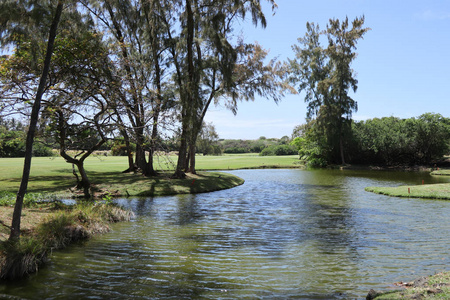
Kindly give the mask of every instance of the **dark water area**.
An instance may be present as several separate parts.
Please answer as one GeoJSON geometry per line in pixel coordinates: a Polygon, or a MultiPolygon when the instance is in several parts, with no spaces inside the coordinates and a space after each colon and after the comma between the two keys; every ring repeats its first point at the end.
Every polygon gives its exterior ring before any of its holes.
{"type": "Polygon", "coordinates": [[[113,224],[113,232],[53,253],[47,266],[27,279],[0,285],[0,293],[31,299],[364,299],[370,289],[389,289],[393,282],[412,279],[450,269],[450,201],[398,198],[364,192],[365,186],[394,186],[412,184],[449,182],[450,178],[433,177],[426,173],[406,172],[331,170],[306,171],[300,170],[241,170],[231,172],[247,180],[244,185],[229,190],[195,195],[183,195],[143,199],[119,199],[119,204],[131,209],[137,214],[132,222],[113,224]]]}

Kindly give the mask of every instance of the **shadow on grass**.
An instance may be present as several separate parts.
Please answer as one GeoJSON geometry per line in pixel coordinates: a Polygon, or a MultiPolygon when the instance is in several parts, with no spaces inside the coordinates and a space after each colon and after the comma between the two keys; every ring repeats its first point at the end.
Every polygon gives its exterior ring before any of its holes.
{"type": "MultiPolygon", "coordinates": [[[[76,185],[76,182],[74,178],[70,176],[33,176],[29,178],[28,187],[28,192],[33,192],[38,193],[47,192],[51,193],[60,192],[68,189],[76,185]]],[[[3,187],[2,190],[12,192],[16,192],[19,187],[21,182],[21,178],[12,178],[10,179],[5,179],[0,181],[0,185],[3,187]]]]}
{"type": "MultiPolygon", "coordinates": [[[[209,192],[233,187],[242,184],[243,180],[233,175],[214,172],[202,173],[194,175],[190,174],[184,179],[170,179],[171,173],[163,172],[158,176],[150,177],[146,177],[140,174],[128,173],[104,172],[88,171],[88,176],[93,186],[99,190],[120,196],[139,196],[146,197],[151,196],[181,194],[209,192]]],[[[73,188],[76,184],[75,177],[70,173],[65,175],[57,176],[31,176],[29,182],[28,192],[43,193],[55,193],[68,192],[68,188],[73,188]]],[[[0,190],[15,192],[19,187],[21,179],[19,177],[0,181],[0,190]]]]}

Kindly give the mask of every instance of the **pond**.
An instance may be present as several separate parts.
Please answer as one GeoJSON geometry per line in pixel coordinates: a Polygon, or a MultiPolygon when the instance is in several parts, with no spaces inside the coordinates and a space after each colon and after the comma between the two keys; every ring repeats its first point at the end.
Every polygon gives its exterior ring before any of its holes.
{"type": "Polygon", "coordinates": [[[365,192],[365,186],[390,186],[427,183],[448,182],[449,178],[433,177],[426,173],[373,171],[325,170],[312,171],[294,170],[241,170],[231,172],[247,180],[245,184],[236,188],[207,194],[173,196],[148,199],[119,199],[118,203],[135,211],[136,217],[132,222],[113,224],[113,232],[53,253],[49,264],[38,273],[25,280],[0,285],[0,293],[31,299],[285,299],[364,299],[370,289],[388,289],[394,281],[408,280],[446,270],[450,264],[450,201],[425,200],[388,197],[365,192]]]}

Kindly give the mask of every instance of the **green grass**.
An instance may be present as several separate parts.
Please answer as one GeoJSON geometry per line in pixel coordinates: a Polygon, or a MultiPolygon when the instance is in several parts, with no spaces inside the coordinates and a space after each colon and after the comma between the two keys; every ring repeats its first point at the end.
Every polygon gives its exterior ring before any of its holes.
{"type": "Polygon", "coordinates": [[[387,293],[379,293],[377,297],[374,298],[377,300],[383,300],[416,299],[450,299],[450,272],[444,272],[428,277],[427,281],[424,285],[419,287],[415,287],[413,282],[405,284],[401,284],[404,288],[400,290],[385,292],[387,293]]]}
{"type": "Polygon", "coordinates": [[[450,200],[450,183],[445,183],[443,184],[438,184],[418,185],[410,186],[388,187],[369,187],[365,188],[366,191],[390,196],[401,197],[423,198],[434,199],[443,199],[450,200]]]}
{"type": "Polygon", "coordinates": [[[297,168],[302,166],[298,158],[298,155],[280,156],[260,156],[257,154],[226,154],[228,155],[216,156],[196,156],[196,167],[200,170],[226,170],[241,169],[264,168],[297,168]]]}
{"type": "MultiPolygon", "coordinates": [[[[183,180],[170,180],[169,175],[176,162],[176,156],[161,156],[156,160],[155,168],[162,172],[162,176],[155,178],[146,178],[137,174],[126,174],[120,173],[128,167],[126,157],[102,156],[94,156],[88,158],[84,164],[91,182],[96,186],[100,194],[110,194],[114,196],[141,196],[205,192],[228,188],[244,183],[241,179],[229,174],[207,173],[199,172],[199,176],[191,176],[183,180]]],[[[28,192],[37,193],[54,194],[58,196],[71,196],[69,189],[75,186],[75,178],[72,173],[72,165],[67,163],[60,157],[39,157],[33,158],[28,188],[28,192]]],[[[248,168],[284,168],[301,167],[298,163],[298,156],[263,156],[246,154],[242,155],[204,156],[196,156],[196,170],[228,170],[248,168]]],[[[16,193],[19,187],[22,174],[23,158],[0,158],[0,191],[16,193]]]]}
{"type": "Polygon", "coordinates": [[[432,172],[431,171],[431,175],[447,176],[450,176],[450,170],[448,169],[439,169],[441,170],[436,170],[432,172]]]}
{"type": "MultiPolygon", "coordinates": [[[[27,230],[22,229],[21,239],[15,240],[3,240],[0,244],[0,279],[15,279],[37,271],[41,265],[45,263],[47,255],[54,249],[61,249],[76,241],[89,238],[95,234],[106,233],[109,229],[108,223],[123,221],[128,221],[133,215],[133,212],[124,210],[114,205],[89,202],[90,203],[80,203],[75,206],[70,206],[62,208],[58,206],[51,208],[47,205],[40,208],[50,209],[43,220],[40,215],[39,211],[24,210],[23,217],[30,214],[34,215],[27,230]]],[[[9,207],[0,207],[0,214],[8,211],[9,207]]]]}

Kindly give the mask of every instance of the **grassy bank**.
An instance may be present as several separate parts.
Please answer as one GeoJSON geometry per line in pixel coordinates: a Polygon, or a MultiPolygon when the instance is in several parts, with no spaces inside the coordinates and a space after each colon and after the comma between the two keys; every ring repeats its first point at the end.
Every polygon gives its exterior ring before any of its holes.
{"type": "Polygon", "coordinates": [[[448,169],[438,169],[440,170],[435,170],[431,172],[431,175],[444,176],[450,176],[450,170],[448,169]]]}
{"type": "MultiPolygon", "coordinates": [[[[193,175],[181,180],[170,180],[170,171],[176,160],[176,156],[159,156],[155,166],[162,175],[154,178],[147,178],[137,174],[126,174],[120,173],[128,167],[126,157],[99,156],[87,158],[85,165],[89,177],[98,195],[102,196],[109,193],[114,196],[154,196],[181,193],[189,193],[206,192],[229,188],[244,183],[238,177],[228,174],[209,172],[199,172],[198,176],[193,175]]],[[[33,158],[28,192],[54,194],[69,197],[73,194],[70,189],[75,185],[75,178],[72,174],[72,166],[59,157],[45,158],[33,158]]],[[[201,156],[197,156],[197,170],[229,170],[247,168],[280,168],[299,167],[297,156],[264,157],[246,154],[248,155],[201,156]]],[[[19,158],[0,158],[0,191],[17,192],[21,178],[23,159],[19,158]]]]}
{"type": "Polygon", "coordinates": [[[450,299],[450,272],[446,272],[442,273],[439,273],[432,276],[420,278],[412,282],[403,282],[394,284],[401,289],[385,292],[378,292],[371,290],[366,299],[386,300],[413,299],[450,299]]]}
{"type": "Polygon", "coordinates": [[[21,239],[12,241],[6,240],[9,230],[6,224],[10,223],[12,210],[8,207],[1,207],[0,212],[1,219],[3,223],[0,236],[2,240],[0,244],[0,279],[15,279],[37,271],[41,265],[45,263],[48,254],[55,249],[61,249],[76,241],[86,239],[96,234],[108,232],[110,229],[108,223],[130,220],[132,213],[110,204],[81,203],[74,206],[63,206],[57,203],[37,204],[33,207],[23,209],[23,225],[21,239]]]}
{"type": "Polygon", "coordinates": [[[450,200],[450,183],[445,183],[443,184],[438,184],[416,185],[410,186],[388,187],[369,187],[365,188],[366,191],[390,196],[399,197],[425,198],[430,199],[441,199],[450,200]]]}
{"type": "MultiPolygon", "coordinates": [[[[129,219],[130,213],[111,205],[91,203],[62,208],[59,202],[47,203],[42,201],[66,197],[77,196],[78,192],[72,188],[76,183],[70,166],[60,157],[50,158],[33,158],[28,192],[25,198],[22,216],[22,235],[20,240],[12,242],[8,240],[15,196],[21,181],[23,158],[0,158],[0,250],[0,279],[13,279],[35,272],[45,261],[48,253],[55,249],[60,249],[73,242],[109,230],[108,223],[129,219]]],[[[174,162],[175,157],[161,157],[158,163],[160,176],[156,177],[145,177],[139,174],[121,173],[128,167],[126,157],[116,157],[99,156],[89,158],[85,164],[89,177],[92,182],[95,196],[101,200],[119,196],[153,196],[174,194],[207,192],[231,188],[244,183],[241,178],[227,173],[213,172],[198,172],[198,174],[188,174],[185,179],[170,179],[170,169],[174,162]]],[[[226,157],[198,157],[197,163],[198,169],[204,170],[267,167],[292,167],[296,159],[283,157],[279,159],[246,155],[226,157]]]]}

